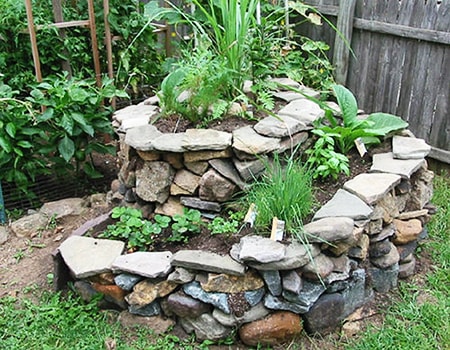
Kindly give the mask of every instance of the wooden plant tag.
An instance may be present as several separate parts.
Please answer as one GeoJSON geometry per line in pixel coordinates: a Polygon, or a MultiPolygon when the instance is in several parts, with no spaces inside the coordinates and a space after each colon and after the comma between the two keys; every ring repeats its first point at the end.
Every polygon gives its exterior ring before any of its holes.
{"type": "Polygon", "coordinates": [[[257,214],[256,209],[256,207],[254,203],[252,203],[249,208],[246,214],[243,222],[250,225],[250,227],[253,227],[257,214]]]}
{"type": "Polygon", "coordinates": [[[275,241],[282,241],[284,236],[284,234],[285,222],[281,220],[278,220],[275,216],[272,221],[271,239],[275,241]]]}
{"type": "Polygon", "coordinates": [[[361,138],[356,138],[354,142],[359,153],[362,158],[367,152],[367,150],[364,143],[361,138]]]}

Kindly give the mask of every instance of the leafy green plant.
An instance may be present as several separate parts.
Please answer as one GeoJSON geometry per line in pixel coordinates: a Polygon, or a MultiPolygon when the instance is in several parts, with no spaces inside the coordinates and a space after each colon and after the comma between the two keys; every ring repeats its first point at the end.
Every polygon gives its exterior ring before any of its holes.
{"type": "Polygon", "coordinates": [[[267,229],[271,224],[273,217],[285,221],[286,232],[290,232],[294,228],[310,213],[313,201],[312,184],[312,176],[304,164],[302,164],[300,159],[294,157],[295,152],[290,157],[282,161],[277,154],[274,156],[273,163],[267,163],[264,175],[253,184],[248,191],[243,199],[246,207],[253,203],[255,204],[257,213],[255,225],[260,229],[267,229]]]}
{"type": "Polygon", "coordinates": [[[166,240],[173,242],[187,242],[189,238],[189,233],[199,233],[202,227],[201,214],[198,210],[192,209],[185,209],[182,215],[176,213],[173,217],[173,222],[171,226],[172,231],[171,236],[166,240]]]}
{"type": "Polygon", "coordinates": [[[141,210],[128,207],[115,207],[112,211],[111,216],[112,218],[119,219],[119,221],[112,225],[108,225],[107,229],[98,236],[102,238],[115,239],[126,241],[128,249],[135,249],[144,250],[154,243],[155,239],[155,236],[160,234],[162,230],[168,227],[171,220],[170,217],[159,215],[154,216],[155,223],[145,219],[143,219],[141,210]]]}
{"type": "Polygon", "coordinates": [[[207,225],[211,235],[222,234],[232,234],[237,232],[239,227],[242,223],[244,217],[244,213],[240,211],[233,212],[229,211],[226,218],[219,216],[216,217],[207,225]]]}
{"type": "Polygon", "coordinates": [[[350,176],[349,159],[344,155],[335,151],[335,137],[339,137],[339,134],[327,133],[320,129],[316,129],[311,132],[318,137],[312,148],[306,150],[307,159],[306,164],[310,170],[314,179],[321,178],[326,178],[330,176],[336,180],[340,172],[350,176]]]}

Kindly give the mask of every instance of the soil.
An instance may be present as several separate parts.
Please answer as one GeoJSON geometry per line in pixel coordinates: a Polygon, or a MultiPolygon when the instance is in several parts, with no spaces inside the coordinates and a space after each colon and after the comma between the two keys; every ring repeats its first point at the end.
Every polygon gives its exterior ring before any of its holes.
{"type": "MultiPolygon", "coordinates": [[[[89,207],[84,214],[74,217],[67,217],[57,222],[56,226],[51,225],[31,239],[18,238],[11,234],[6,242],[0,246],[0,297],[10,296],[35,299],[43,290],[52,290],[52,276],[53,270],[52,253],[71,232],[87,221],[111,210],[108,206],[89,207]]],[[[201,234],[191,239],[188,244],[183,246],[184,249],[202,249],[222,253],[227,253],[231,245],[249,232],[245,227],[239,234],[231,236],[217,235],[213,236],[204,230],[201,234]]],[[[369,315],[361,320],[360,329],[364,330],[368,324],[379,325],[383,322],[383,313],[396,297],[394,292],[387,294],[377,294],[376,299],[364,307],[369,315]]],[[[334,333],[323,337],[302,337],[299,341],[304,349],[340,349],[347,339],[345,333],[334,333]]],[[[319,206],[330,199],[349,177],[344,176],[338,178],[314,183],[317,202],[319,206]]],[[[373,150],[362,158],[354,151],[349,154],[351,169],[350,178],[367,171],[370,166],[372,154],[381,150],[373,150]]],[[[420,285],[425,285],[425,274],[432,270],[428,252],[421,252],[420,259],[417,259],[417,274],[410,278],[420,285]]],[[[109,176],[117,171],[117,163],[112,159],[103,159],[97,158],[97,165],[103,173],[109,176]]],[[[218,129],[228,131],[249,122],[231,118],[215,125],[218,129]]],[[[166,122],[167,131],[173,132],[175,124],[179,130],[190,126],[184,123],[181,129],[177,117],[166,122]]],[[[158,249],[180,250],[181,246],[175,246],[167,244],[159,244],[158,249]]],[[[351,338],[358,338],[358,332],[347,337],[351,338]]],[[[384,144],[380,147],[385,151],[390,147],[384,144]]],[[[247,349],[240,344],[236,349],[247,349]]],[[[279,349],[289,348],[288,343],[279,349]]],[[[226,349],[233,349],[227,345],[226,349]]],[[[213,347],[217,350],[222,347],[213,347]]]]}

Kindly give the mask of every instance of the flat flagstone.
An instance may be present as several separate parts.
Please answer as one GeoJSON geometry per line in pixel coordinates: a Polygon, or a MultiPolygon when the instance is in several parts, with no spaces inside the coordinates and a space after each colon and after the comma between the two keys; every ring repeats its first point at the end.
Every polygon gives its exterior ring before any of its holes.
{"type": "Polygon", "coordinates": [[[254,130],[260,134],[265,136],[274,137],[283,137],[290,136],[300,131],[308,129],[305,124],[298,120],[287,116],[270,116],[261,120],[254,126],[254,130]]]}
{"type": "Polygon", "coordinates": [[[125,246],[124,242],[105,239],[97,239],[89,237],[72,236],[63,242],[59,248],[62,258],[73,274],[75,278],[80,279],[106,272],[111,271],[111,266],[115,259],[120,256],[125,246]]]}
{"type": "Polygon", "coordinates": [[[187,129],[182,144],[184,148],[191,151],[208,150],[223,150],[231,146],[232,140],[232,134],[226,132],[210,129],[187,129]]]}
{"type": "Polygon", "coordinates": [[[287,116],[291,117],[300,121],[306,125],[310,125],[316,120],[324,116],[324,111],[320,108],[318,104],[307,99],[301,99],[299,100],[295,100],[291,102],[279,111],[278,114],[280,116],[287,116]]]}
{"type": "Polygon", "coordinates": [[[397,135],[392,138],[393,157],[397,159],[421,159],[426,157],[430,153],[431,149],[430,145],[426,144],[425,140],[417,138],[411,137],[397,136],[397,135]]]}
{"type": "Polygon", "coordinates": [[[187,150],[183,146],[183,142],[185,137],[185,133],[166,133],[156,138],[153,143],[154,150],[160,151],[181,153],[187,150]]]}
{"type": "Polygon", "coordinates": [[[382,198],[402,180],[400,175],[384,173],[364,173],[358,175],[354,178],[346,182],[343,187],[346,190],[356,195],[362,199],[368,204],[373,204],[382,198]]]}
{"type": "Polygon", "coordinates": [[[219,173],[234,183],[242,190],[248,187],[248,186],[240,177],[238,172],[231,161],[227,159],[214,159],[209,161],[209,164],[219,173]]]}
{"type": "Polygon", "coordinates": [[[125,138],[125,143],[130,146],[138,150],[145,151],[149,151],[153,150],[153,141],[157,138],[163,134],[154,126],[148,124],[128,129],[125,138]]]}
{"type": "Polygon", "coordinates": [[[250,126],[246,126],[233,131],[233,148],[239,151],[249,154],[264,154],[272,151],[279,148],[280,144],[280,139],[263,136],[259,134],[250,126]]]}
{"type": "Polygon", "coordinates": [[[386,173],[397,174],[405,178],[409,179],[411,175],[417,171],[421,167],[425,164],[425,159],[394,159],[392,152],[376,154],[373,157],[372,165],[369,172],[381,172],[386,173]]]}
{"type": "Polygon", "coordinates": [[[361,220],[368,219],[374,210],[369,206],[362,200],[358,197],[342,189],[339,189],[330,201],[329,201],[317,211],[312,220],[316,220],[327,217],[347,217],[351,218],[355,220],[361,220]]]}
{"type": "Polygon", "coordinates": [[[167,276],[171,269],[170,260],[173,254],[169,251],[165,251],[163,252],[139,252],[118,256],[111,265],[111,268],[114,273],[120,273],[125,272],[150,278],[163,277],[167,276]]]}

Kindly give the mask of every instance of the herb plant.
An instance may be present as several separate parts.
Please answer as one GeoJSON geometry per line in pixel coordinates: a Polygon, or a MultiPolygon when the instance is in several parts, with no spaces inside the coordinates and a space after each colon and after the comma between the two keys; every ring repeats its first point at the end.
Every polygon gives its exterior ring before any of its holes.
{"type": "Polygon", "coordinates": [[[211,235],[222,234],[232,234],[237,232],[242,221],[244,217],[244,213],[240,211],[235,212],[229,211],[226,218],[219,216],[216,217],[207,225],[211,235]]]}
{"type": "Polygon", "coordinates": [[[187,242],[189,238],[189,233],[199,233],[202,227],[201,214],[198,210],[190,209],[185,209],[182,215],[176,213],[173,217],[173,222],[171,226],[172,231],[171,236],[166,240],[174,242],[187,242]]]}

